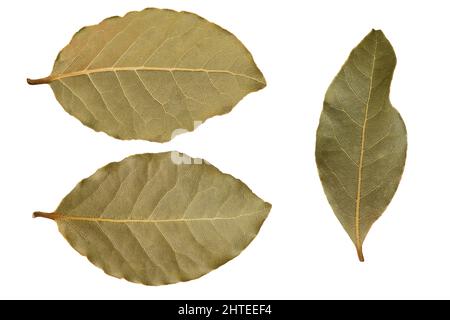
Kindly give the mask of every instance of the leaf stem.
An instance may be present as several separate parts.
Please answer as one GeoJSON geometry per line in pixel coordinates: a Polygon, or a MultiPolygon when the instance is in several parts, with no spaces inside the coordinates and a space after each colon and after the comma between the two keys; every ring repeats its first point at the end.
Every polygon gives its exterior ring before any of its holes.
{"type": "Polygon", "coordinates": [[[33,79],[27,78],[27,83],[30,85],[49,84],[52,80],[51,76],[47,76],[49,77],[46,77],[38,79],[33,79]]]}
{"type": "Polygon", "coordinates": [[[47,213],[38,211],[33,213],[33,218],[38,218],[40,217],[53,220],[56,220],[60,218],[60,214],[56,213],[47,213]]]}
{"type": "Polygon", "coordinates": [[[357,248],[356,246],[358,257],[360,262],[364,262],[364,257],[362,247],[363,246],[359,244],[358,246],[357,244],[357,248]]]}

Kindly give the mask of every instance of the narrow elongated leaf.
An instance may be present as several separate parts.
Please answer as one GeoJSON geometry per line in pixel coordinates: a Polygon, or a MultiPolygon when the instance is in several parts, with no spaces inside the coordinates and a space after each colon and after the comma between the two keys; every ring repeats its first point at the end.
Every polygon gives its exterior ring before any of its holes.
{"type": "Polygon", "coordinates": [[[371,226],[382,214],[390,202],[398,186],[404,168],[407,147],[406,128],[400,115],[389,100],[390,87],[396,62],[394,50],[382,32],[373,29],[351,53],[349,57],[327,91],[317,133],[316,152],[316,160],[321,180],[327,197],[337,217],[356,246],[359,258],[363,262],[362,244],[371,226]]]}
{"type": "Polygon", "coordinates": [[[204,162],[184,156],[182,165],[177,153],[135,155],[116,163],[112,163],[100,169],[92,176],[82,181],[63,200],[54,213],[36,212],[35,216],[50,218],[56,221],[60,231],[71,245],[81,254],[86,256],[92,263],[101,268],[109,275],[148,285],[160,285],[195,279],[218,267],[238,255],[253,239],[270,211],[271,205],[261,200],[242,182],[204,162]]]}
{"type": "Polygon", "coordinates": [[[123,17],[113,17],[105,20],[98,25],[86,27],[77,32],[70,43],[58,55],[51,75],[43,79],[27,80],[31,84],[50,83],[57,99],[67,112],[74,116],[87,126],[120,139],[142,139],[161,142],[170,140],[177,129],[192,131],[197,124],[213,116],[228,113],[246,94],[265,88],[265,80],[248,51],[235,36],[218,26],[192,13],[155,9],[147,9],[140,12],[131,12],[123,17]]]}

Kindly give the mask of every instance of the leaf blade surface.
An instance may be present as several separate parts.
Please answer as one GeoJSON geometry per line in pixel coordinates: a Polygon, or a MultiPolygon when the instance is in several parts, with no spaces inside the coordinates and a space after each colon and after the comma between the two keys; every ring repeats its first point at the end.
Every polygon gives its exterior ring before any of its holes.
{"type": "Polygon", "coordinates": [[[356,246],[359,258],[363,262],[362,244],[371,226],[382,214],[390,202],[399,184],[406,159],[407,142],[405,125],[399,113],[392,105],[389,99],[389,92],[396,61],[396,57],[393,48],[382,32],[373,29],[352,52],[327,91],[317,133],[316,146],[316,161],[324,190],[335,214],[356,246]]]}
{"type": "Polygon", "coordinates": [[[142,139],[161,142],[168,141],[173,137],[173,132],[180,129],[191,131],[195,129],[196,123],[201,123],[211,117],[227,113],[247,94],[265,87],[265,79],[253,60],[251,54],[235,36],[218,26],[192,13],[155,9],[148,9],[138,12],[131,12],[123,17],[108,18],[99,24],[83,28],[75,34],[71,42],[58,54],[51,76],[41,79],[28,81],[32,84],[49,83],[63,108],[87,126],[120,139],[142,139]]]}
{"type": "Polygon", "coordinates": [[[160,285],[195,279],[215,269],[238,255],[253,239],[270,211],[271,205],[258,198],[245,184],[229,175],[223,174],[210,164],[174,164],[171,153],[134,155],[117,163],[112,163],[100,169],[92,176],[82,181],[63,200],[53,214],[36,213],[36,215],[55,220],[61,233],[76,250],[110,275],[146,285],[160,285]]]}

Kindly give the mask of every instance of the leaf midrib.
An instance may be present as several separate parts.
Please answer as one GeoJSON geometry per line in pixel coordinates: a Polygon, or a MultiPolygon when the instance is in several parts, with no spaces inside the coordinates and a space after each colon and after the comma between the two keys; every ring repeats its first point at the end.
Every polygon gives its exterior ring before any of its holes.
{"type": "Polygon", "coordinates": [[[53,75],[49,76],[48,79],[50,82],[66,78],[105,72],[110,72],[131,71],[135,72],[140,71],[152,71],[177,72],[188,72],[211,73],[217,73],[228,74],[249,79],[264,85],[266,84],[264,80],[261,80],[246,74],[233,72],[229,70],[219,69],[192,68],[170,67],[149,67],[141,66],[139,67],[112,67],[92,69],[88,69],[66,73],[53,75]]]}
{"type": "Polygon", "coordinates": [[[106,218],[92,217],[74,216],[70,216],[57,213],[53,213],[53,219],[57,221],[72,221],[95,222],[120,223],[164,223],[185,222],[208,221],[233,220],[239,219],[240,218],[252,216],[264,213],[266,210],[262,210],[252,213],[244,214],[232,217],[224,217],[202,218],[192,218],[170,219],[163,219],[159,220],[151,219],[116,219],[106,218]]]}
{"type": "Polygon", "coordinates": [[[373,86],[373,81],[377,50],[378,42],[378,36],[379,35],[375,34],[375,46],[373,55],[371,72],[370,77],[369,91],[365,107],[365,111],[364,120],[362,128],[361,140],[360,151],[360,157],[358,166],[357,185],[357,189],[355,211],[355,238],[358,255],[361,261],[364,261],[362,250],[362,246],[360,226],[360,219],[361,221],[360,212],[361,193],[362,183],[362,174],[365,144],[366,142],[366,130],[368,118],[368,112],[373,86]]]}

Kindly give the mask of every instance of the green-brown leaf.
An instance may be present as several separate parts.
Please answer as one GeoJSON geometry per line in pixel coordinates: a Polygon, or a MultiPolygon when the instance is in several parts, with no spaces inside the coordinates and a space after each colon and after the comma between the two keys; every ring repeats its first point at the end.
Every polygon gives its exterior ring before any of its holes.
{"type": "Polygon", "coordinates": [[[192,164],[178,164],[179,155],[170,153],[133,155],[120,162],[109,164],[78,184],[63,200],[54,213],[48,214],[38,212],[34,215],[55,219],[61,233],[76,250],[109,275],[148,285],[161,285],[198,278],[235,257],[254,239],[272,206],[260,199],[242,182],[206,163],[184,156],[184,160],[192,164]]]}
{"type": "Polygon", "coordinates": [[[246,94],[265,88],[265,80],[248,51],[235,36],[218,26],[192,13],[155,9],[147,9],[140,12],[131,12],[123,17],[113,17],[105,20],[98,25],[86,27],[77,32],[68,46],[61,51],[57,58],[50,76],[42,79],[28,80],[30,84],[50,83],[57,99],[67,112],[79,119],[85,125],[120,139],[142,139],[161,142],[170,140],[175,132],[192,131],[197,124],[213,116],[228,113],[246,94]]]}
{"type": "Polygon", "coordinates": [[[317,133],[316,150],[316,160],[321,180],[327,197],[337,217],[357,248],[359,258],[363,262],[362,244],[371,226],[382,214],[390,202],[398,186],[405,164],[407,144],[406,129],[400,114],[392,106],[389,99],[390,86],[396,62],[394,50],[382,32],[373,30],[363,40],[351,53],[349,57],[327,91],[317,133]]]}

